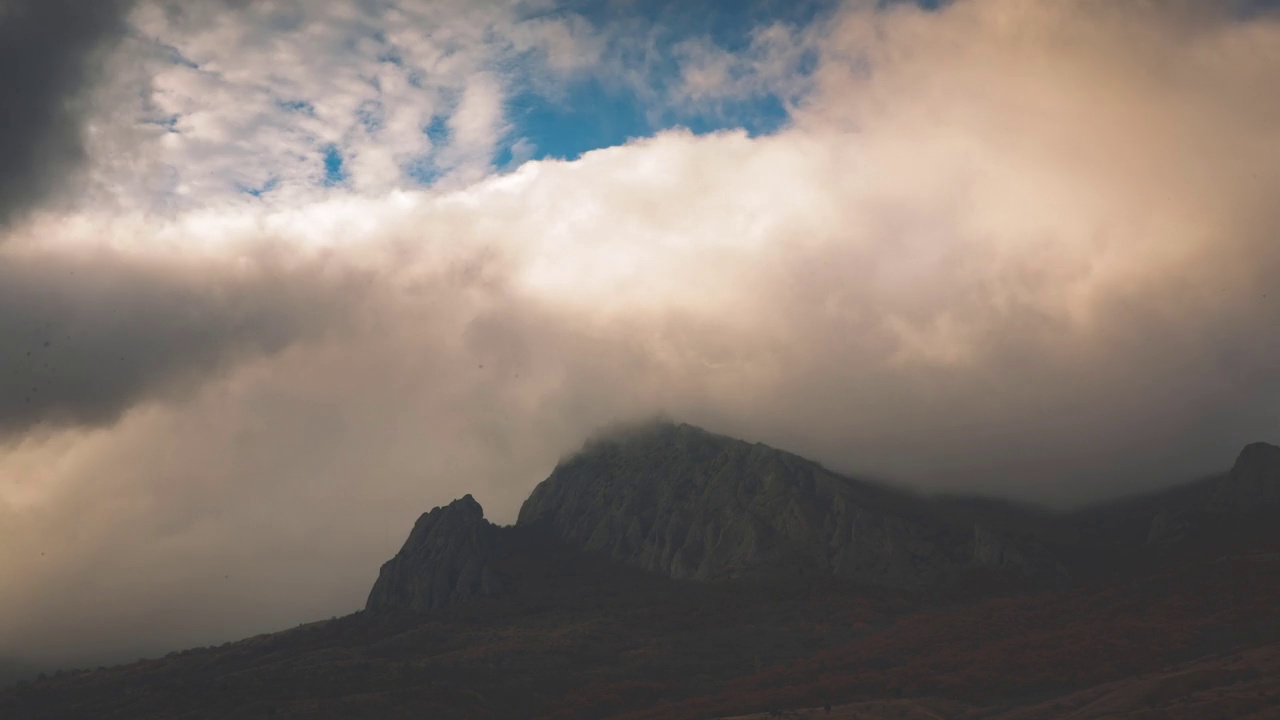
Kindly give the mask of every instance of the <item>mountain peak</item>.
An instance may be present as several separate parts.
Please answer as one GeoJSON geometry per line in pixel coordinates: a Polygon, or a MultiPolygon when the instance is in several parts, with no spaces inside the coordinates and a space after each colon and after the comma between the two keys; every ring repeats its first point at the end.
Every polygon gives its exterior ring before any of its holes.
{"type": "Polygon", "coordinates": [[[379,576],[368,598],[366,609],[374,611],[399,609],[426,610],[458,604],[476,597],[493,596],[502,591],[503,581],[494,564],[499,555],[502,538],[500,529],[484,519],[482,506],[469,494],[444,506],[437,507],[419,518],[401,550],[380,569],[379,576]]]}
{"type": "Polygon", "coordinates": [[[697,426],[664,418],[658,418],[638,422],[616,425],[597,434],[586,441],[581,449],[570,458],[615,448],[642,445],[649,446],[665,442],[677,443],[692,441],[728,442],[748,444],[744,441],[716,434],[697,426]]]}
{"type": "Polygon", "coordinates": [[[483,519],[484,513],[482,506],[474,498],[471,494],[467,494],[462,497],[453,501],[446,505],[435,508],[424,516],[428,517],[433,513],[437,513],[440,515],[454,515],[478,519],[483,519]]]}
{"type": "Polygon", "coordinates": [[[1259,441],[1246,445],[1242,450],[1237,459],[1237,465],[1242,461],[1248,462],[1261,458],[1270,458],[1273,462],[1280,459],[1280,447],[1266,442],[1259,441]]]}

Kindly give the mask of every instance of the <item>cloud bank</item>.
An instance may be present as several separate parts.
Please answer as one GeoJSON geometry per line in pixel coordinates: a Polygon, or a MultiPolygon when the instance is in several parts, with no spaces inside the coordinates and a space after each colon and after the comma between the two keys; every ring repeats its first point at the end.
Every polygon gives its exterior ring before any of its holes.
{"type": "MultiPolygon", "coordinates": [[[[1225,3],[957,0],[933,12],[909,4],[849,3],[807,25],[763,29],[739,52],[704,38],[683,46],[678,86],[691,95],[773,93],[790,98],[790,123],[772,135],[673,129],[567,161],[543,159],[495,172],[492,138],[519,131],[505,100],[518,82],[555,84],[611,41],[609,24],[489,5],[456,25],[456,44],[489,22],[500,47],[455,58],[439,35],[420,41],[435,60],[378,61],[390,77],[445,67],[434,79],[397,85],[405,104],[385,98],[376,128],[417,128],[381,138],[367,123],[363,86],[334,59],[368,33],[362,9],[275,4],[197,21],[146,7],[131,16],[155,37],[180,36],[182,58],[150,81],[153,102],[180,116],[173,127],[124,121],[116,84],[98,87],[96,116],[130,152],[90,156],[100,188],[76,213],[47,213],[9,234],[0,278],[0,328],[20,341],[0,361],[4,436],[0,466],[0,644],[66,658],[77,652],[135,652],[233,637],[354,609],[419,512],[469,491],[502,523],[558,459],[601,426],[658,413],[805,453],[839,470],[888,477],[929,490],[977,490],[1064,505],[1164,485],[1225,467],[1242,444],[1280,434],[1280,297],[1270,287],[1280,268],[1280,98],[1267,90],[1280,72],[1280,19],[1225,3]],[[248,44],[268,56],[319,51],[303,77],[259,80],[216,50],[248,44]],[[406,182],[400,159],[424,150],[449,170],[437,186],[406,182]],[[498,60],[538,39],[544,70],[512,73],[498,60]],[[130,161],[173,182],[160,194],[116,180],[130,161]],[[17,398],[53,368],[70,378],[27,406],[17,398]],[[326,184],[322,154],[331,145],[346,148],[342,181],[326,184]],[[290,82],[312,107],[279,107],[290,82]],[[442,147],[418,126],[443,126],[442,147]]],[[[111,62],[137,62],[137,44],[111,62]]]]}

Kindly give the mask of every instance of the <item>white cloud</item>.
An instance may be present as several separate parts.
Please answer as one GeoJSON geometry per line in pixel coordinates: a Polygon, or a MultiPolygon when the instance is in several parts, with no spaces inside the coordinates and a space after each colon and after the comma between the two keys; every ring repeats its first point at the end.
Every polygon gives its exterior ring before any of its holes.
{"type": "Polygon", "coordinates": [[[90,147],[93,203],[155,212],[257,202],[293,204],[318,200],[336,191],[326,185],[325,153],[331,146],[343,157],[344,188],[367,194],[417,186],[417,175],[459,175],[454,184],[484,175],[505,132],[504,86],[515,81],[554,94],[596,55],[592,28],[575,15],[521,21],[527,7],[513,3],[270,2],[248,4],[231,13],[219,3],[175,3],[153,0],[139,4],[131,18],[135,31],[112,59],[111,81],[99,89],[90,147]],[[435,123],[451,130],[433,139],[426,131],[435,123]]]}
{"type": "Polygon", "coordinates": [[[776,22],[754,29],[746,50],[736,53],[720,48],[709,36],[686,40],[677,44],[674,50],[679,60],[680,79],[671,92],[670,103],[716,108],[726,102],[751,100],[774,96],[792,103],[807,95],[810,89],[808,76],[804,73],[805,59],[818,51],[820,38],[812,30],[776,22]]]}

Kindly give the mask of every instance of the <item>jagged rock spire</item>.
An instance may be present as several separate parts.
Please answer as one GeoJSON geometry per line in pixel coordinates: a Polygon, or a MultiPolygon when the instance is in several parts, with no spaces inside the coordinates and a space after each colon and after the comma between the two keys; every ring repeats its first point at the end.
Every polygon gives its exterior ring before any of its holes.
{"type": "Polygon", "coordinates": [[[455,605],[479,597],[492,597],[501,593],[504,583],[494,566],[503,539],[500,529],[485,520],[481,506],[470,494],[445,506],[436,508],[419,518],[401,550],[383,566],[366,604],[366,610],[377,611],[404,609],[422,611],[455,605]]]}

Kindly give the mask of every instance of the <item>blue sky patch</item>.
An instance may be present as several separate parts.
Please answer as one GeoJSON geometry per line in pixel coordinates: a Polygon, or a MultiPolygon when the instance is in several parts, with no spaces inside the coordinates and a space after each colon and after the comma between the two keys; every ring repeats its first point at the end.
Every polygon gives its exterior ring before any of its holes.
{"type": "Polygon", "coordinates": [[[631,138],[652,134],[654,128],[646,116],[646,109],[633,94],[607,88],[598,80],[592,79],[578,83],[564,99],[550,99],[536,93],[524,93],[511,99],[507,105],[508,119],[514,126],[518,137],[524,137],[536,146],[535,158],[556,158],[573,159],[590,150],[618,145],[631,138]]]}
{"type": "MultiPolygon", "coordinates": [[[[667,129],[682,127],[700,134],[726,129],[744,129],[753,136],[775,133],[789,121],[789,115],[781,100],[773,96],[723,103],[713,112],[682,112],[677,109],[651,109],[631,92],[608,87],[596,80],[588,80],[574,88],[568,97],[557,101],[530,92],[516,97],[508,103],[508,119],[516,129],[512,143],[524,138],[535,146],[534,159],[553,158],[574,159],[591,150],[619,145],[633,138],[646,137],[667,129]]],[[[511,148],[509,143],[495,160],[500,165],[504,164],[503,156],[510,157],[511,148]]]]}
{"type": "Polygon", "coordinates": [[[435,115],[427,126],[423,130],[432,144],[438,146],[447,143],[449,136],[449,132],[447,124],[447,118],[442,115],[435,115]]]}
{"type": "Polygon", "coordinates": [[[341,185],[347,178],[347,174],[344,168],[344,158],[336,145],[330,144],[323,149],[323,160],[325,172],[324,186],[331,187],[341,185]]]}
{"type": "Polygon", "coordinates": [[[199,69],[199,64],[191,60],[182,53],[178,48],[171,45],[161,45],[161,47],[169,57],[170,61],[174,64],[193,69],[199,69]]]}
{"type": "MultiPolygon", "coordinates": [[[[492,169],[506,170],[527,159],[575,159],[592,150],[616,146],[678,127],[700,134],[739,128],[754,136],[773,134],[786,126],[790,119],[788,104],[796,99],[759,92],[748,96],[700,99],[695,103],[681,102],[677,84],[682,82],[680,44],[690,41],[711,43],[730,54],[750,51],[756,31],[777,22],[799,29],[821,21],[839,7],[837,0],[710,0],[693,4],[674,0],[568,0],[549,14],[577,13],[612,39],[599,70],[578,77],[559,92],[550,92],[519,72],[507,79],[503,115],[510,128],[489,159],[492,169]],[[643,78],[619,78],[611,70],[620,66],[638,69],[643,78]]],[[[415,184],[432,185],[448,172],[449,161],[439,155],[452,140],[448,119],[457,106],[457,89],[444,89],[437,113],[422,130],[432,145],[431,151],[401,163],[402,178],[415,184]]],[[[342,186],[349,179],[345,141],[321,147],[324,187],[342,186]]],[[[376,136],[383,128],[388,110],[379,99],[368,99],[356,109],[354,131],[376,136]]],[[[371,36],[384,45],[377,61],[404,68],[406,62],[384,33],[376,32],[371,36]]],[[[285,111],[315,117],[317,109],[310,101],[296,98],[276,101],[285,111]]],[[[795,70],[800,78],[812,73],[817,59],[809,58],[795,70]]],[[[275,187],[270,184],[240,190],[258,197],[275,187]]],[[[376,75],[361,77],[378,89],[376,75]]]]}
{"type": "Polygon", "coordinates": [[[670,39],[677,40],[692,37],[709,37],[718,45],[732,52],[740,51],[749,45],[752,33],[757,28],[777,21],[804,27],[833,12],[841,4],[836,0],[704,0],[700,3],[681,0],[624,0],[620,2],[602,2],[598,0],[570,0],[564,4],[564,10],[582,15],[596,25],[633,22],[639,27],[651,28],[670,39]]]}
{"type": "Polygon", "coordinates": [[[444,176],[444,171],[432,161],[430,157],[421,156],[413,159],[402,166],[402,170],[409,179],[424,186],[429,186],[444,176]]]}
{"type": "Polygon", "coordinates": [[[176,114],[144,120],[141,124],[157,126],[165,128],[168,132],[175,133],[179,132],[177,125],[181,117],[176,114]]]}
{"type": "Polygon", "coordinates": [[[279,180],[273,177],[260,186],[252,186],[241,183],[237,183],[237,189],[241,192],[252,197],[259,198],[275,189],[279,185],[279,180]]]}
{"type": "MultiPolygon", "coordinates": [[[[507,119],[515,129],[495,159],[499,166],[511,158],[511,145],[524,138],[535,146],[534,158],[575,158],[590,150],[619,145],[633,138],[649,136],[679,126],[699,134],[728,129],[744,129],[753,136],[774,133],[790,120],[785,99],[771,95],[720,101],[692,107],[674,105],[667,100],[682,71],[673,47],[687,40],[708,39],[722,49],[735,54],[749,49],[754,31],[777,21],[803,28],[835,10],[837,3],[828,0],[714,0],[697,4],[673,0],[617,2],[570,0],[561,11],[578,13],[597,26],[632,27],[654,33],[657,52],[644,58],[636,55],[649,50],[647,43],[621,44],[607,50],[629,66],[648,68],[644,97],[631,86],[597,75],[575,82],[563,97],[548,97],[529,90],[507,100],[507,119]]],[[[807,58],[798,71],[803,75],[813,71],[817,58],[807,58]]]]}
{"type": "Polygon", "coordinates": [[[312,103],[304,100],[290,100],[286,101],[280,101],[277,103],[282,109],[292,112],[315,116],[315,108],[312,103]]]}

